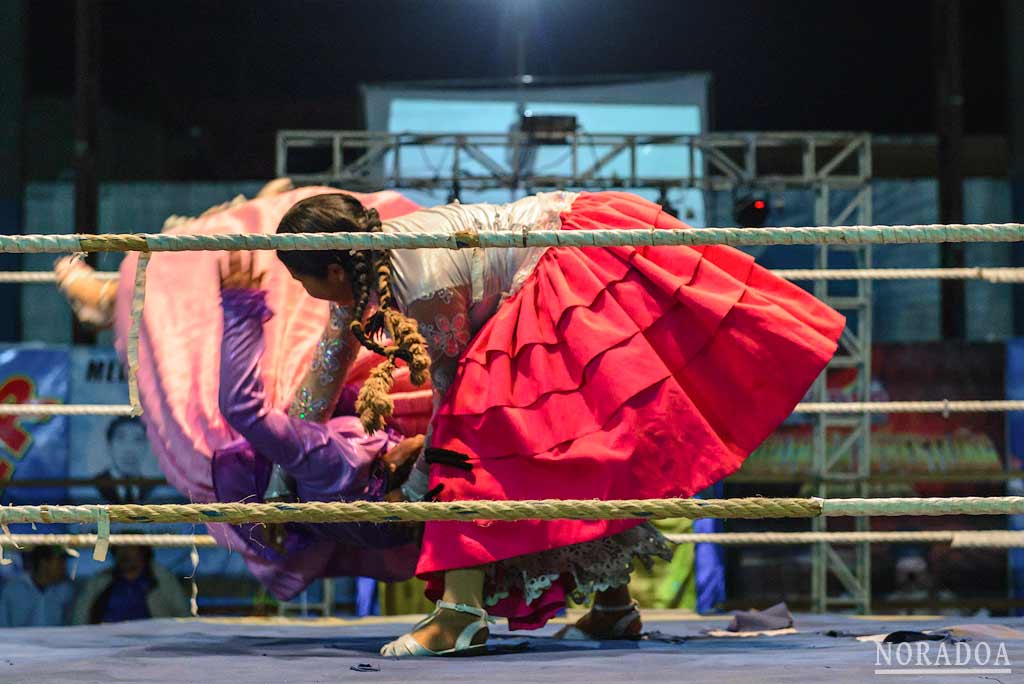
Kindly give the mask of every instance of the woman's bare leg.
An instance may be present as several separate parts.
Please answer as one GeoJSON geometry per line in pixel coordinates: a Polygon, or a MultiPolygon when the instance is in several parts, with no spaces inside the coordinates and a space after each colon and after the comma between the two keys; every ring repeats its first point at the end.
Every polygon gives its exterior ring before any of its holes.
{"type": "MultiPolygon", "coordinates": [[[[458,636],[467,625],[480,619],[476,616],[449,610],[441,610],[436,617],[426,625],[412,633],[416,640],[423,646],[434,651],[445,650],[453,647],[458,636]]],[[[446,571],[445,576],[445,588],[443,600],[448,602],[465,604],[477,608],[483,608],[484,571],[482,567],[446,571]]],[[[489,635],[489,631],[483,628],[472,641],[473,645],[485,643],[489,635]]]]}
{"type": "MultiPolygon", "coordinates": [[[[622,586],[595,593],[593,608],[575,623],[576,628],[595,639],[617,639],[638,637],[642,632],[642,622],[636,609],[633,607],[628,585],[622,586]],[[615,634],[615,626],[621,620],[636,613],[635,619],[627,622],[621,632],[615,634]]],[[[571,628],[565,627],[556,634],[556,638],[564,636],[571,628]]]]}

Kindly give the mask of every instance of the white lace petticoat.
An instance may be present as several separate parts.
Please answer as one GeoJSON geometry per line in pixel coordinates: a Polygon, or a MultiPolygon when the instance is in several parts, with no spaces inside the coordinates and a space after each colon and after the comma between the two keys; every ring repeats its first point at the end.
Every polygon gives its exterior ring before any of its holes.
{"type": "Polygon", "coordinates": [[[626,585],[629,581],[632,565],[637,558],[649,571],[655,557],[670,561],[673,552],[666,538],[648,521],[616,535],[503,560],[489,566],[485,592],[485,605],[492,606],[515,591],[521,594],[528,605],[537,599],[563,575],[570,575],[576,585],[568,596],[576,603],[587,604],[592,593],[626,585]]]}

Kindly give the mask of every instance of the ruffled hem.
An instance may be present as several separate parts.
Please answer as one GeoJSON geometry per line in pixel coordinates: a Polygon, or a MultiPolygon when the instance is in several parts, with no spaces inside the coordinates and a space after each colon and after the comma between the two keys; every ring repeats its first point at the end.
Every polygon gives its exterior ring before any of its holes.
{"type": "MultiPolygon", "coordinates": [[[[726,247],[549,248],[521,289],[483,327],[461,359],[451,388],[434,420],[433,445],[468,454],[475,465],[472,473],[434,466],[431,487],[443,483],[445,499],[614,499],[689,496],[736,470],[750,452],[783,421],[833,355],[844,324],[843,317],[807,293],[754,264],[750,256],[726,247]]],[[[635,526],[639,521],[427,522],[418,572],[431,579],[438,571],[493,562],[612,535],[635,526]]],[[[584,194],[562,218],[563,228],[686,228],[649,201],[622,193],[584,194]]]]}

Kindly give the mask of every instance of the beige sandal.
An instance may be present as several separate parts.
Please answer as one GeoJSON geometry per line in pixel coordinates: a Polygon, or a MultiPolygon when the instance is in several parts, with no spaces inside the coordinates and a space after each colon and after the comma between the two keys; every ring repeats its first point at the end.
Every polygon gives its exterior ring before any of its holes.
{"type": "Polygon", "coordinates": [[[597,612],[613,613],[623,611],[629,611],[614,623],[608,632],[600,634],[592,634],[587,632],[575,625],[567,625],[557,632],[553,638],[560,640],[590,641],[634,639],[640,635],[628,633],[628,629],[635,623],[639,622],[641,618],[637,602],[633,600],[629,605],[603,606],[595,603],[590,611],[597,612]]]}

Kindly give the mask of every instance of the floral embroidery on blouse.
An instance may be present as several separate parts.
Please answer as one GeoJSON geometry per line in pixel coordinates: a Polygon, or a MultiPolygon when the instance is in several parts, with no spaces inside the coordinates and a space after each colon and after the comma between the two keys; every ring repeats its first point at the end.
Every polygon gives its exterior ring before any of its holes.
{"type": "Polygon", "coordinates": [[[346,348],[346,342],[342,339],[334,339],[330,340],[320,339],[311,366],[312,371],[317,374],[317,380],[321,386],[327,386],[334,382],[341,367],[346,348]]]}
{"type": "Polygon", "coordinates": [[[429,342],[432,347],[450,357],[457,357],[470,339],[468,318],[465,313],[459,312],[450,318],[442,314],[436,315],[431,338],[429,342]]]}
{"type": "MultiPolygon", "coordinates": [[[[335,381],[340,370],[347,350],[346,338],[343,334],[335,337],[325,333],[318,343],[312,362],[311,369],[316,375],[320,385],[326,387],[335,381]]],[[[329,327],[331,333],[341,333],[351,318],[349,308],[332,303],[330,307],[329,327]]]]}
{"type": "Polygon", "coordinates": [[[302,387],[290,406],[290,414],[304,420],[317,416],[321,416],[325,412],[327,404],[326,400],[322,398],[315,398],[308,388],[302,387]]]}
{"type": "Polygon", "coordinates": [[[320,421],[328,419],[341,388],[341,381],[355,351],[348,338],[348,323],[351,319],[351,308],[331,303],[327,325],[315,349],[310,367],[288,410],[288,414],[306,420],[320,421]]]}
{"type": "Polygon", "coordinates": [[[451,304],[453,300],[455,292],[454,288],[445,288],[434,291],[427,299],[435,298],[438,299],[445,304],[451,304]]]}

